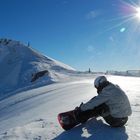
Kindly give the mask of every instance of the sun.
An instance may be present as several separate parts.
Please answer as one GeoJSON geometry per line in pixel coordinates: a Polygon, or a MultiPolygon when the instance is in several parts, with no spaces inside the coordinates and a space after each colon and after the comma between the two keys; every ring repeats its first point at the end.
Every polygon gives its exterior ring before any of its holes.
{"type": "Polygon", "coordinates": [[[137,8],[136,9],[136,16],[140,21],[140,7],[139,7],[137,8]]]}

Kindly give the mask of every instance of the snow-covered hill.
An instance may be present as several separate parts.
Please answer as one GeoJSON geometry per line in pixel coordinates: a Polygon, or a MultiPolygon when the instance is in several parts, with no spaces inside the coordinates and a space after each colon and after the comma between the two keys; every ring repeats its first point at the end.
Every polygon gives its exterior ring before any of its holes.
{"type": "Polygon", "coordinates": [[[45,56],[38,52],[32,49],[29,45],[25,45],[19,42],[20,41],[15,41],[7,39],[0,39],[0,99],[1,99],[13,93],[8,93],[18,89],[32,87],[30,86],[35,87],[48,84],[59,81],[61,79],[67,77],[67,75],[65,74],[75,71],[72,67],[69,66],[57,61],[45,56]]]}
{"type": "Polygon", "coordinates": [[[74,81],[62,83],[57,83],[23,92],[14,95],[1,101],[0,102],[0,140],[87,140],[133,140],[140,140],[140,78],[129,77],[113,76],[109,76],[108,79],[112,82],[119,85],[127,94],[131,104],[132,108],[132,116],[129,117],[129,120],[125,126],[121,128],[112,128],[107,125],[102,118],[94,119],[89,120],[87,123],[78,126],[71,130],[67,132],[62,129],[58,123],[57,118],[57,114],[61,112],[73,109],[77,106],[82,102],[85,102],[91,98],[96,95],[96,90],[93,85],[94,78],[89,80],[86,76],[84,80],[78,81],[74,81]]]}

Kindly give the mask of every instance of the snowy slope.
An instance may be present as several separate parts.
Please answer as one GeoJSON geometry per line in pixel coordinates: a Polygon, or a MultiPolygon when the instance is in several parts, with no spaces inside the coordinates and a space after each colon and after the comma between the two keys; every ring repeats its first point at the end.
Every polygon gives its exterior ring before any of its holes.
{"type": "Polygon", "coordinates": [[[109,76],[108,79],[114,83],[117,84],[126,91],[131,103],[133,113],[128,122],[126,126],[121,128],[112,128],[107,125],[102,118],[94,119],[89,120],[86,124],[80,125],[69,131],[65,132],[59,125],[57,121],[57,114],[61,112],[69,110],[80,104],[82,101],[85,102],[91,98],[96,95],[96,91],[93,85],[93,79],[88,79],[85,76],[85,80],[60,83],[50,85],[31,90],[14,95],[1,101],[0,102],[0,140],[86,140],[84,139],[91,140],[139,140],[140,138],[140,82],[140,78],[126,77],[113,76],[109,76]]]}
{"type": "Polygon", "coordinates": [[[9,92],[14,91],[18,89],[24,88],[29,86],[30,87],[35,87],[52,83],[56,82],[63,78],[67,77],[66,73],[70,73],[75,71],[73,68],[62,63],[45,56],[34,50],[29,46],[27,46],[23,44],[18,41],[16,41],[5,39],[0,39],[0,99],[1,99],[10,94],[9,92]],[[40,75],[42,71],[43,73],[44,71],[44,76],[40,75]]]}

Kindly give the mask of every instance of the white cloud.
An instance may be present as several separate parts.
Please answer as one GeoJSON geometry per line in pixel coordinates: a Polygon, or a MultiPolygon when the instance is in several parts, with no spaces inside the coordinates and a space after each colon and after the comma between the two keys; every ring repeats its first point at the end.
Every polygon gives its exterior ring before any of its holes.
{"type": "Polygon", "coordinates": [[[97,11],[93,11],[93,10],[89,12],[86,16],[87,19],[92,19],[98,16],[99,14],[99,12],[97,11]]]}
{"type": "Polygon", "coordinates": [[[109,38],[110,41],[114,42],[114,39],[111,35],[109,38]]]}
{"type": "Polygon", "coordinates": [[[63,4],[68,4],[68,2],[69,1],[65,0],[63,2],[63,4]]]}
{"type": "Polygon", "coordinates": [[[89,52],[93,52],[94,51],[94,47],[91,45],[90,44],[87,48],[88,53],[89,52]]]}
{"type": "Polygon", "coordinates": [[[100,56],[102,55],[102,52],[98,52],[97,55],[100,56]]]}

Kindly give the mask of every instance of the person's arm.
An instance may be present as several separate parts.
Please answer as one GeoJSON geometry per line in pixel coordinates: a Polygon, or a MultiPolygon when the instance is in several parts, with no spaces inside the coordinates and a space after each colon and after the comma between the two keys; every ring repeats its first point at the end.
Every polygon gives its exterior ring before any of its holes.
{"type": "Polygon", "coordinates": [[[99,94],[98,96],[96,96],[90,100],[86,103],[81,105],[80,107],[81,111],[91,110],[95,108],[93,107],[96,107],[104,103],[108,100],[109,100],[110,96],[109,97],[108,93],[103,93],[99,94]]]}

